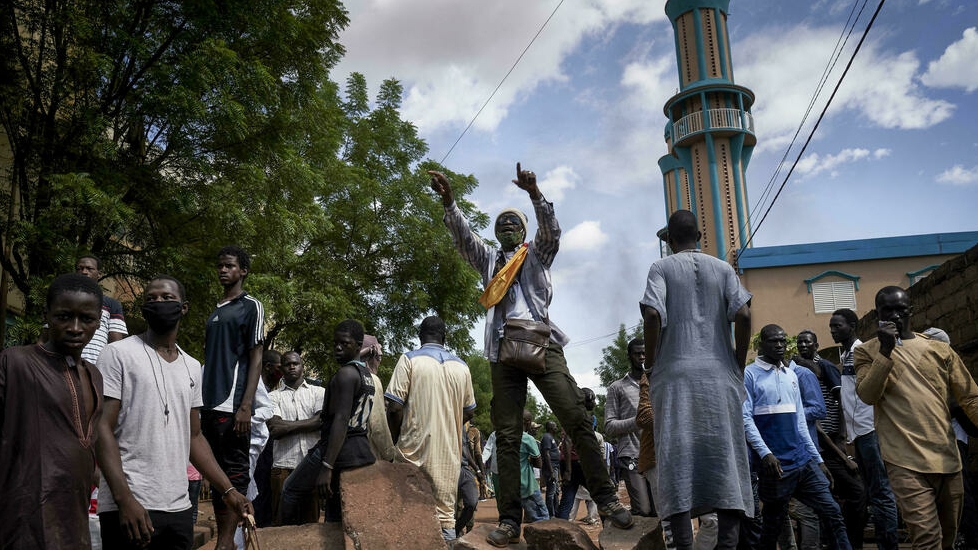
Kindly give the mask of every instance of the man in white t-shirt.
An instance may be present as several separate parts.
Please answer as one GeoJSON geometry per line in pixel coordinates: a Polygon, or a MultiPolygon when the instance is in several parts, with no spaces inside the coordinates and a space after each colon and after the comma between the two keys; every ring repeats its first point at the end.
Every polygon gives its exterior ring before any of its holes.
{"type": "MultiPolygon", "coordinates": [[[[281,524],[279,506],[283,486],[285,481],[303,459],[307,452],[320,440],[321,414],[325,392],[325,388],[308,384],[304,377],[304,366],[300,355],[293,350],[282,355],[283,376],[276,388],[268,394],[274,408],[274,415],[266,423],[272,440],[276,440],[273,451],[273,460],[271,474],[271,489],[272,515],[275,526],[281,524]]],[[[305,506],[300,509],[301,523],[318,522],[320,514],[319,496],[315,492],[305,499],[305,506]]]]}
{"type": "Polygon", "coordinates": [[[223,492],[223,499],[233,511],[242,515],[252,512],[252,505],[234,487],[218,465],[206,440],[200,431],[201,365],[176,344],[179,322],[189,307],[182,284],[171,276],[159,275],[145,289],[142,313],[149,327],[146,332],[107,345],[99,358],[98,367],[103,376],[105,401],[95,450],[102,471],[98,507],[103,548],[108,549],[189,549],[193,547],[193,511],[188,493],[186,468],[188,458],[208,481],[223,492]]]}

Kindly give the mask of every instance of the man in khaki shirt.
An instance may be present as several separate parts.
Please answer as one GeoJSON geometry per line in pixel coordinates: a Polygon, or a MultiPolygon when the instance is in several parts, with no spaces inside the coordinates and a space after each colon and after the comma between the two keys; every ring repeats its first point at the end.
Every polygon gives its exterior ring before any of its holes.
{"type": "Polygon", "coordinates": [[[855,349],[856,390],[862,401],[875,406],[875,425],[891,486],[910,534],[913,549],[952,549],[961,513],[963,492],[960,457],[955,442],[948,403],[952,397],[956,399],[972,421],[978,422],[978,387],[961,360],[949,345],[913,332],[910,323],[911,308],[907,291],[895,286],[886,286],[878,292],[875,299],[880,325],[877,336],[855,349]]]}

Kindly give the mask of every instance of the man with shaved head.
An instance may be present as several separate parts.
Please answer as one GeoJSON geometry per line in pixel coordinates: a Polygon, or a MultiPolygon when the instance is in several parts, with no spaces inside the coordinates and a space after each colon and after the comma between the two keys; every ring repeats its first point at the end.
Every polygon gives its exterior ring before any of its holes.
{"type": "Polygon", "coordinates": [[[448,179],[440,172],[430,171],[432,189],[441,196],[445,211],[444,220],[462,257],[481,275],[485,291],[479,302],[487,309],[485,339],[485,352],[490,362],[493,391],[491,414],[497,437],[497,455],[500,486],[496,490],[500,525],[486,539],[492,546],[500,547],[519,542],[522,516],[519,455],[523,426],[521,414],[525,408],[528,378],[532,380],[565,430],[571,435],[588,478],[587,485],[603,514],[611,518],[614,525],[625,529],[633,525],[631,514],[619,502],[583,404],[583,395],[567,368],[563,348],[569,339],[549,318],[549,307],[553,295],[550,268],[559,248],[560,229],[551,203],[547,202],[537,186],[535,173],[523,170],[517,162],[517,178],[512,182],[530,196],[538,224],[535,238],[526,244],[527,217],[515,208],[502,210],[495,222],[495,235],[499,243],[499,248],[490,246],[474,233],[455,201],[448,179]],[[499,355],[504,323],[513,319],[545,323],[550,327],[550,334],[542,372],[532,372],[501,362],[499,355]]]}
{"type": "Polygon", "coordinates": [[[693,548],[691,518],[716,510],[718,521],[717,549],[731,549],[737,546],[741,516],[753,513],[753,501],[741,409],[744,398],[743,375],[750,335],[749,293],[741,284],[733,268],[724,261],[701,252],[696,245],[701,235],[693,212],[682,210],[673,213],[668,222],[668,242],[674,254],[653,263],[649,271],[646,292],[639,305],[644,319],[645,369],[650,372],[649,378],[654,419],[654,437],[658,474],[656,505],[659,517],[669,521],[677,549],[693,548]],[[730,323],[734,323],[735,348],[730,339],[730,323]]]}
{"type": "Polygon", "coordinates": [[[911,323],[912,306],[907,291],[894,285],[880,289],[874,300],[880,324],[875,337],[855,349],[856,392],[863,401],[874,406],[881,456],[898,505],[910,535],[913,549],[952,549],[962,512],[963,488],[960,456],[955,442],[950,403],[953,398],[972,422],[978,424],[978,386],[957,354],[948,344],[914,332],[911,323]]]}

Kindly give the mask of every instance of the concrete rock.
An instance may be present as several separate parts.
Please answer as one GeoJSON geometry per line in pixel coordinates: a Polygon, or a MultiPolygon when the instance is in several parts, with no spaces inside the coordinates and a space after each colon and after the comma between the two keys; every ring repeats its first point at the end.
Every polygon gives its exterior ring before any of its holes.
{"type": "Polygon", "coordinates": [[[661,550],[666,549],[659,519],[654,517],[633,516],[634,524],[630,529],[620,529],[615,527],[610,523],[605,525],[598,538],[601,549],[614,550],[646,549],[661,550]]]}
{"type": "Polygon", "coordinates": [[[289,550],[302,550],[337,549],[341,550],[345,548],[343,529],[341,523],[311,523],[298,526],[285,526],[257,528],[257,535],[262,549],[289,550]]]}
{"type": "Polygon", "coordinates": [[[527,549],[526,543],[522,541],[517,544],[512,544],[504,548],[498,548],[491,545],[486,541],[488,534],[496,528],[496,524],[476,524],[472,531],[458,538],[453,544],[452,549],[457,550],[520,550],[527,549]]]}
{"type": "Polygon", "coordinates": [[[564,519],[551,519],[522,525],[523,537],[529,549],[587,550],[594,550],[598,548],[584,530],[578,525],[564,519]]]}
{"type": "Polygon", "coordinates": [[[435,511],[435,502],[430,481],[416,466],[405,463],[394,464],[386,461],[379,461],[372,465],[342,472],[340,476],[341,504],[344,531],[348,539],[348,548],[378,550],[415,549],[447,549],[435,511]]]}

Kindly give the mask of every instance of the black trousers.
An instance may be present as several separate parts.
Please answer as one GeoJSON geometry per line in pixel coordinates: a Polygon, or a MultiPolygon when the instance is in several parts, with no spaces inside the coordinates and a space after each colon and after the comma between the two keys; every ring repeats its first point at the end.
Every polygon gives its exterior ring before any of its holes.
{"type": "Polygon", "coordinates": [[[148,511],[154,530],[150,542],[144,547],[140,547],[130,541],[121,525],[118,511],[103,512],[99,514],[102,545],[103,549],[110,550],[146,549],[154,550],[165,549],[178,549],[187,550],[192,549],[194,544],[193,521],[193,507],[186,510],[177,512],[148,511]]]}

